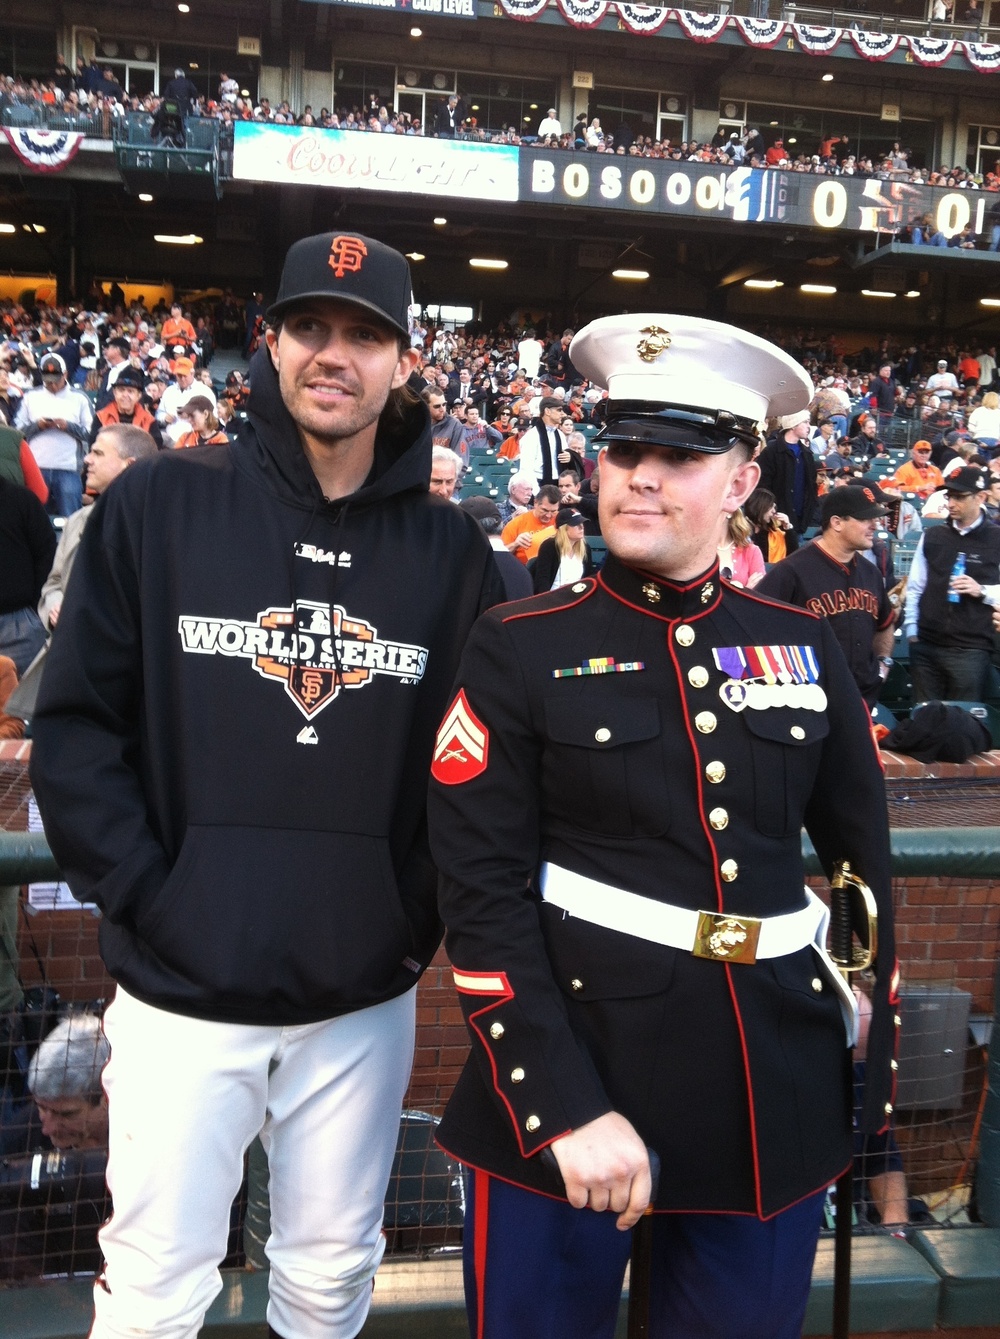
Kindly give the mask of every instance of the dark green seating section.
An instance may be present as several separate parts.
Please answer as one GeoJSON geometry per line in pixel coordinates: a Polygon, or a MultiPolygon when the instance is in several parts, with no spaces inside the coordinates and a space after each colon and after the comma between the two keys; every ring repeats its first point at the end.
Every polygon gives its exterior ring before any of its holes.
{"type": "Polygon", "coordinates": [[[1000,1229],[989,1228],[961,1230],[935,1228],[922,1230],[914,1234],[913,1244],[940,1278],[938,1309],[939,1324],[945,1328],[989,1326],[1000,1330],[1000,1229]]]}
{"type": "MultiPolygon", "coordinates": [[[[858,1334],[913,1330],[933,1330],[937,1319],[939,1292],[939,1279],[930,1264],[904,1240],[882,1235],[855,1237],[852,1246],[851,1277],[851,1331],[858,1334]]],[[[822,1239],[818,1248],[803,1333],[807,1335],[830,1335],[832,1327],[834,1243],[832,1239],[822,1239]]]]}

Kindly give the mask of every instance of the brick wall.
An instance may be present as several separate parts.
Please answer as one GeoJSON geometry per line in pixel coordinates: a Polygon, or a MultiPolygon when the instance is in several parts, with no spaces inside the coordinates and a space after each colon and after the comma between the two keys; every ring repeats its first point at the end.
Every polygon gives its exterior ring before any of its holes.
{"type": "MultiPolygon", "coordinates": [[[[992,1013],[994,975],[1000,946],[1000,881],[912,878],[895,882],[899,954],[905,981],[911,984],[950,984],[971,992],[973,1012],[992,1013]]],[[[38,959],[45,964],[45,976],[65,999],[84,1001],[109,996],[112,989],[97,952],[97,920],[89,913],[76,910],[21,916],[20,956],[26,985],[42,979],[38,959]]],[[[466,1032],[444,953],[441,949],[418,987],[417,1048],[407,1105],[437,1113],[441,1112],[468,1051],[466,1032]]],[[[957,801],[957,822],[995,822],[1000,818],[1000,756],[999,752],[965,765],[922,765],[890,754],[887,775],[894,823],[901,794],[909,801],[914,781],[942,779],[976,784],[976,791],[957,801]],[[982,787],[983,777],[995,778],[997,789],[982,787]]],[[[4,757],[13,747],[0,743],[0,826],[23,829],[26,823],[26,746],[17,744],[19,758],[4,757]]],[[[935,825],[941,821],[941,806],[930,803],[907,814],[906,826],[935,825]],[[923,824],[918,821],[922,812],[928,815],[923,824]]]]}

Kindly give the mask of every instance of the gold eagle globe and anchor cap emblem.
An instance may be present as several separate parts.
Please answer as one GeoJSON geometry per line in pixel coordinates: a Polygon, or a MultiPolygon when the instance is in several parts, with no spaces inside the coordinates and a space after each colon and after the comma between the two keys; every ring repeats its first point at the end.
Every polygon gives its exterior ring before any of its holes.
{"type": "Polygon", "coordinates": [[[652,363],[664,352],[669,348],[672,342],[672,337],[667,330],[655,324],[643,328],[640,332],[643,337],[636,346],[638,355],[644,362],[652,363]]]}

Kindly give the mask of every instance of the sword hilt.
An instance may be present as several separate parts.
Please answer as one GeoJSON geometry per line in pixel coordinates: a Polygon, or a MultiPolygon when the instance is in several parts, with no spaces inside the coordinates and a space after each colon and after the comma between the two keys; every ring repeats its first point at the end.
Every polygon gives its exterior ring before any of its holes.
{"type": "Polygon", "coordinates": [[[871,888],[852,870],[849,860],[836,862],[830,883],[831,895],[830,955],[842,974],[846,977],[869,968],[877,955],[877,907],[871,888]]]}

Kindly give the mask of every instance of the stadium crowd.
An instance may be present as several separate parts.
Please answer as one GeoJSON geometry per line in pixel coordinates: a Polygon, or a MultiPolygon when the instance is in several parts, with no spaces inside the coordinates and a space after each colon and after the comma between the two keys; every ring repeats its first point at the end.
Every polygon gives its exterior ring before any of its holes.
{"type": "MultiPolygon", "coordinates": [[[[73,72],[59,56],[49,79],[0,75],[0,118],[8,107],[38,108],[46,119],[57,117],[63,129],[77,124],[93,133],[111,135],[115,121],[130,114],[152,116],[154,127],[161,129],[168,109],[176,108],[180,116],[216,119],[227,129],[240,121],[375,133],[436,136],[485,143],[536,146],[558,150],[764,168],[970,190],[1000,191],[1000,158],[979,174],[963,164],[917,165],[912,152],[897,141],[885,152],[856,149],[847,133],[831,134],[806,146],[750,125],[741,130],[722,124],[710,141],[658,139],[622,121],[613,130],[581,112],[571,129],[564,129],[552,107],[530,128],[513,124],[486,126],[458,94],[443,97],[429,113],[428,123],[387,106],[376,93],[363,105],[293,109],[287,100],[255,99],[224,71],[213,96],[201,90],[182,69],[177,69],[160,94],[125,91],[110,67],[79,59],[73,72]]],[[[911,220],[901,240],[945,246],[975,246],[969,238],[948,239],[919,216],[911,220]]],[[[1000,246],[1000,226],[985,240],[994,251],[1000,246]]]]}
{"type": "MultiPolygon", "coordinates": [[[[19,469],[53,516],[70,516],[83,502],[84,459],[100,431],[114,422],[148,430],[158,449],[207,444],[234,436],[249,397],[249,383],[238,369],[216,383],[210,366],[217,345],[251,354],[264,330],[261,294],[241,304],[231,292],[191,305],[127,301],[117,285],[107,295],[96,289],[82,306],[0,304],[0,420],[12,427],[19,469]]],[[[498,492],[499,518],[505,525],[534,512],[537,541],[513,535],[503,541],[523,563],[534,562],[560,507],[573,511],[574,541],[599,534],[593,453],[588,455],[588,437],[601,424],[606,393],[580,378],[569,358],[572,331],[537,333],[523,324],[458,331],[424,325],[414,317],[411,339],[423,356],[413,384],[430,406],[436,455],[431,488],[456,499],[492,489],[476,483],[476,465],[486,459],[515,473],[498,492]],[[542,443],[555,432],[559,457],[549,466],[542,443]]],[[[898,536],[920,525],[917,512],[943,516],[944,474],[969,463],[998,471],[1000,373],[994,346],[963,346],[953,340],[904,344],[889,337],[848,354],[835,336],[811,329],[779,330],[763,327],[756,332],[789,352],[806,368],[817,387],[807,426],[797,432],[808,444],[815,477],[809,484],[817,502],[829,489],[877,473],[894,504],[891,522],[898,536]],[[909,465],[929,466],[935,474],[886,470],[892,447],[920,449],[909,465]]],[[[807,530],[815,509],[777,488],[776,513],[799,516],[798,532],[807,530]]],[[[795,545],[780,543],[770,523],[756,540],[771,562],[795,545]]],[[[995,483],[986,506],[995,520],[998,497],[995,483]]],[[[781,434],[781,425],[771,424],[771,440],[781,434]]]]}

